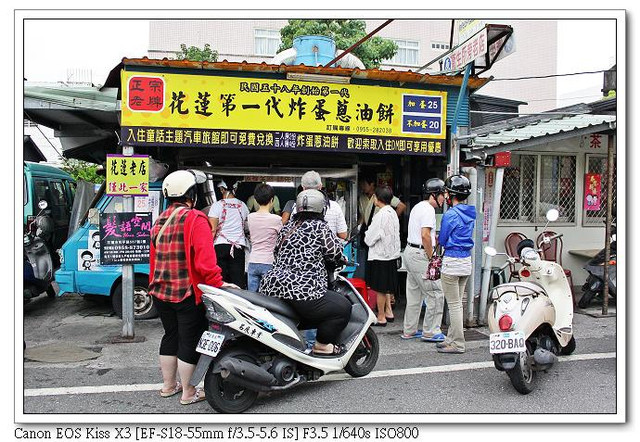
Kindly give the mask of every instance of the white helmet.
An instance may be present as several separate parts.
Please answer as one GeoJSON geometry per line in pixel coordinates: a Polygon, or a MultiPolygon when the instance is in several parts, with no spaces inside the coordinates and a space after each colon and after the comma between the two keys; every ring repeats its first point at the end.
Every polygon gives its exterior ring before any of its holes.
{"type": "Polygon", "coordinates": [[[177,198],[185,196],[191,188],[193,188],[196,184],[196,175],[190,171],[184,170],[179,170],[171,173],[163,180],[162,191],[164,196],[170,198],[177,198]]]}
{"type": "Polygon", "coordinates": [[[296,212],[311,212],[323,214],[326,208],[326,203],[324,194],[320,191],[315,189],[307,189],[299,193],[296,200],[296,212]]]}

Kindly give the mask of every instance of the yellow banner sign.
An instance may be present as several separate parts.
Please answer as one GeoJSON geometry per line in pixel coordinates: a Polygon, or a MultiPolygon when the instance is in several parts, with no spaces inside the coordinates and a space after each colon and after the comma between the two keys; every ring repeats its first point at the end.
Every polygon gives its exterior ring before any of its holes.
{"type": "MultiPolygon", "coordinates": [[[[376,147],[372,150],[389,151],[389,145],[399,146],[399,139],[420,145],[420,140],[431,141],[438,140],[439,152],[431,151],[432,154],[443,154],[442,145],[446,135],[446,92],[390,87],[203,75],[195,75],[122,71],[122,140],[129,145],[173,145],[196,146],[203,145],[202,138],[223,137],[235,133],[237,137],[273,137],[273,143],[265,148],[291,147],[296,148],[317,146],[298,145],[294,140],[304,137],[338,136],[335,141],[330,137],[328,144],[337,150],[348,150],[358,143],[376,147]]],[[[241,145],[228,142],[226,148],[241,145]]]]}
{"type": "Polygon", "coordinates": [[[134,155],[130,156],[120,155],[107,155],[106,168],[106,194],[114,196],[121,195],[128,195],[143,196],[148,195],[149,171],[149,157],[146,155],[134,155]]]}

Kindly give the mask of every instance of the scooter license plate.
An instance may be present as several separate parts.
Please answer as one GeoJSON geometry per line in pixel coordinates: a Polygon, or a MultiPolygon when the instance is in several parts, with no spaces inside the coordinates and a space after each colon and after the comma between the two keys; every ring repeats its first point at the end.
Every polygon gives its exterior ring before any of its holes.
{"type": "Polygon", "coordinates": [[[516,331],[514,332],[510,332],[492,333],[490,336],[490,354],[513,353],[523,352],[526,351],[525,336],[523,331],[516,331]]]}
{"type": "Polygon", "coordinates": [[[226,336],[223,334],[214,333],[210,331],[204,331],[200,339],[196,348],[197,352],[208,355],[214,357],[218,354],[222,346],[222,344],[226,336]]]}

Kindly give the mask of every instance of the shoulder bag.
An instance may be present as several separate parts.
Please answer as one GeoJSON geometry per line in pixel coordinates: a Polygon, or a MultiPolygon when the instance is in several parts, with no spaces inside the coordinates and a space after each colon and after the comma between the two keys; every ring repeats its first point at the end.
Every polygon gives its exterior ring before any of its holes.
{"type": "Polygon", "coordinates": [[[442,249],[439,244],[435,249],[433,254],[429,261],[428,265],[426,270],[425,279],[433,281],[439,280],[441,276],[442,256],[442,249]]]}

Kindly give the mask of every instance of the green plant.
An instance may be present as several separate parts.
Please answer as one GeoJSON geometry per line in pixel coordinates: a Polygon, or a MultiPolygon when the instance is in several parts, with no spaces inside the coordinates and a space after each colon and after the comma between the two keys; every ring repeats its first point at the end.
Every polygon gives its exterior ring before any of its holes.
{"type": "Polygon", "coordinates": [[[209,44],[205,44],[203,49],[193,46],[187,47],[186,44],[181,44],[180,47],[181,52],[177,53],[177,59],[180,60],[199,61],[216,62],[218,57],[218,51],[212,50],[209,44]]]}
{"type": "Polygon", "coordinates": [[[63,164],[61,168],[71,175],[76,181],[82,180],[93,183],[100,184],[105,181],[105,177],[97,174],[98,165],[80,160],[63,158],[63,164]]]}

